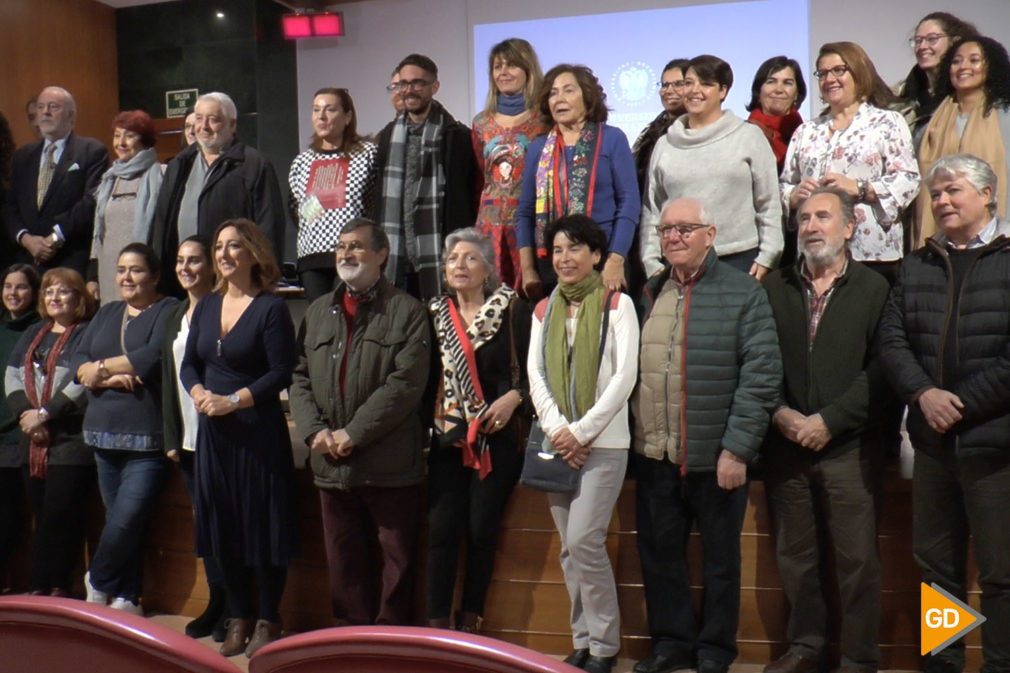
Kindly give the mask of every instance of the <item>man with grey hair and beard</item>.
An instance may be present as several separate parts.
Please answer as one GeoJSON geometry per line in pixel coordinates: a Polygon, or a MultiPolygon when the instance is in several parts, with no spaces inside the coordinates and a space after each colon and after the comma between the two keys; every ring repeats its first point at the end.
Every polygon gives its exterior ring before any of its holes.
{"type": "MultiPolygon", "coordinates": [[[[200,95],[194,108],[194,130],[197,141],[184,149],[169,162],[156,208],[150,243],[160,256],[164,269],[173,269],[179,242],[194,234],[212,238],[217,227],[227,219],[246,218],[255,222],[271,243],[278,263],[283,263],[285,220],[281,192],[274,169],[268,160],[236,137],[237,109],[229,95],[219,92],[200,95]]],[[[165,273],[162,278],[170,292],[182,296],[182,291],[173,273],[165,273]]]]}
{"type": "Polygon", "coordinates": [[[826,558],[821,557],[823,532],[827,531],[839,589],[841,610],[840,659],[835,671],[875,673],[879,662],[880,564],[877,546],[875,503],[879,470],[878,411],[887,405],[887,387],[873,351],[877,322],[889,292],[886,279],[848,256],[848,244],[855,226],[852,198],[839,189],[822,187],[814,190],[798,209],[798,263],[773,272],[764,281],[777,327],[784,374],[781,396],[763,452],[765,483],[772,516],[779,573],[790,607],[787,653],[764,669],[766,673],[814,673],[819,670],[829,642],[827,604],[830,587],[821,584],[826,558]]]}
{"type": "Polygon", "coordinates": [[[324,541],[328,562],[333,613],[341,625],[411,624],[416,537],[420,516],[427,425],[420,412],[430,368],[431,338],[427,314],[420,302],[392,285],[382,273],[390,252],[390,242],[382,227],[370,220],[358,217],[345,224],[336,246],[336,266],[340,281],[336,289],[311,303],[297,337],[296,364],[289,393],[291,409],[299,434],[311,450],[311,465],[321,504],[324,541]],[[376,576],[381,573],[380,586],[374,587],[376,576]]]}

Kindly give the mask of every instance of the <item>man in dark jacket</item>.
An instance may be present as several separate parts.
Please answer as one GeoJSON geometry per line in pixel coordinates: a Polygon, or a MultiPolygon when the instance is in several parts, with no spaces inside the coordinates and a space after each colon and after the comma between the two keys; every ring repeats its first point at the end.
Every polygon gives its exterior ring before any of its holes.
{"type": "Polygon", "coordinates": [[[91,249],[96,189],[108,165],[108,150],[101,141],[73,133],[76,117],[76,104],[69,91],[51,85],[42,90],[36,101],[37,120],[43,139],[22,147],[14,154],[9,191],[5,199],[4,217],[11,242],[3,245],[17,245],[14,261],[33,263],[43,270],[63,266],[85,273],[91,249]]]}
{"type": "Polygon", "coordinates": [[[455,120],[444,107],[433,98],[439,88],[437,66],[429,57],[411,53],[397,67],[399,78],[397,85],[406,110],[380,132],[378,142],[379,197],[375,202],[374,219],[385,229],[391,244],[385,274],[396,286],[425,301],[441,293],[442,266],[440,257],[445,236],[455,229],[473,226],[477,212],[477,166],[469,127],[455,120]]]}
{"type": "MultiPolygon", "coordinates": [[[[285,217],[280,189],[273,167],[258,151],[245,145],[235,136],[237,111],[232,99],[224,93],[212,92],[199,97],[194,109],[196,142],[187,147],[169,162],[156,208],[150,243],[159,255],[164,269],[173,269],[179,242],[195,233],[212,238],[218,225],[230,218],[247,218],[256,223],[271,243],[278,263],[283,261],[285,217]]],[[[184,296],[173,273],[165,273],[162,280],[173,294],[184,296]]]]}
{"type": "Polygon", "coordinates": [[[653,653],[635,665],[635,673],[660,673],[697,666],[698,673],[725,673],[737,655],[736,637],[740,602],[740,537],[747,501],[746,465],[757,457],[778,395],[782,370],[774,322],[765,292],[753,278],[718,260],[713,245],[716,231],[710,211],[694,199],[676,199],[664,207],[657,230],[668,267],[647,282],[641,303],[640,381],[632,400],[635,415],[634,448],[636,454],[638,543],[653,653]],[[704,599],[700,619],[694,614],[686,557],[686,540],[696,523],[706,552],[704,599]]]}
{"type": "MultiPolygon", "coordinates": [[[[907,427],[915,452],[913,479],[913,549],[925,583],[933,583],[962,600],[966,598],[966,558],[969,533],[973,544],[981,593],[983,673],[1010,672],[1010,527],[1006,516],[1010,506],[1010,384],[1010,223],[995,217],[997,178],[988,164],[974,156],[962,154],[941,158],[924,177],[938,231],[923,247],[906,257],[882,315],[879,330],[880,360],[895,391],[908,405],[907,427]]],[[[959,673],[964,667],[963,641],[958,641],[925,661],[925,673],[959,673]]]]}
{"type": "Polygon", "coordinates": [[[381,273],[390,247],[381,226],[359,217],[345,224],[336,248],[337,270],[341,281],[336,290],[316,300],[309,308],[297,340],[297,361],[290,392],[290,407],[299,432],[311,450],[311,465],[320,496],[334,615],[343,624],[383,624],[406,625],[411,623],[416,537],[419,521],[426,435],[419,411],[428,378],[432,342],[427,315],[420,302],[391,285],[381,273]],[[381,568],[381,587],[377,593],[372,587],[377,568],[381,568]],[[370,550],[378,546],[382,558],[373,559],[370,550]]]}
{"type": "Polygon", "coordinates": [[[886,384],[872,351],[879,316],[890,286],[882,276],[850,258],[847,248],[855,227],[854,200],[838,189],[818,188],[800,205],[797,216],[799,261],[793,266],[775,271],[764,280],[776,323],[784,370],[781,398],[765,448],[763,469],[775,535],[777,564],[790,609],[787,633],[789,652],[765,668],[765,673],[817,673],[828,643],[827,588],[820,583],[823,573],[819,531],[828,531],[841,600],[840,666],[835,673],[875,673],[879,662],[880,566],[877,541],[875,501],[880,462],[877,426],[879,411],[887,401],[886,384]]]}

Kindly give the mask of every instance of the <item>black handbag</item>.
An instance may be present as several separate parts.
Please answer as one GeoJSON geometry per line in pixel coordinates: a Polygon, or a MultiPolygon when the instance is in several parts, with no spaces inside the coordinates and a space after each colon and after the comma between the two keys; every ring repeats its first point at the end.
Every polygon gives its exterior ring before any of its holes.
{"type": "MultiPolygon", "coordinates": [[[[541,427],[538,419],[534,418],[526,445],[524,460],[520,481],[523,486],[541,491],[560,493],[573,493],[578,487],[581,471],[570,466],[558,453],[541,427]]],[[[598,368],[602,362],[608,329],[610,308],[614,292],[610,291],[606,296],[603,313],[598,368]]]]}

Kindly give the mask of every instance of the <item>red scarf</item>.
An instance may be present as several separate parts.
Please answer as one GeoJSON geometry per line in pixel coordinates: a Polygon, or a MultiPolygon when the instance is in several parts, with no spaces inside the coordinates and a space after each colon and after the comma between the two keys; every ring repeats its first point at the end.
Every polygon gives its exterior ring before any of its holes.
{"type": "MultiPolygon", "coordinates": [[[[69,326],[57,340],[51,350],[45,364],[45,380],[41,396],[39,396],[36,388],[33,355],[43,339],[51,330],[54,323],[50,320],[37,333],[25,354],[24,369],[25,390],[30,404],[36,410],[40,409],[51,399],[55,369],[59,356],[77,324],[69,326]]],[[[45,480],[47,473],[48,449],[50,444],[50,434],[48,428],[44,425],[30,436],[30,476],[45,480]]]]}
{"type": "Polygon", "coordinates": [[[802,118],[796,109],[792,108],[786,115],[774,116],[765,114],[759,107],[751,111],[748,121],[758,126],[763,131],[770,143],[777,162],[779,173],[782,170],[789,142],[794,132],[803,122],[802,118]]]}

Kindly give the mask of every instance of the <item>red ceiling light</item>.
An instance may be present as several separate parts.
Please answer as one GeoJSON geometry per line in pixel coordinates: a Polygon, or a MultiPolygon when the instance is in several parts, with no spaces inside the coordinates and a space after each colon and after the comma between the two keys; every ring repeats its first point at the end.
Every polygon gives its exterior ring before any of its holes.
{"type": "Polygon", "coordinates": [[[299,39],[313,37],[335,37],[343,35],[343,25],[341,13],[327,13],[316,14],[291,14],[282,16],[282,25],[285,38],[290,39],[299,39]]]}

